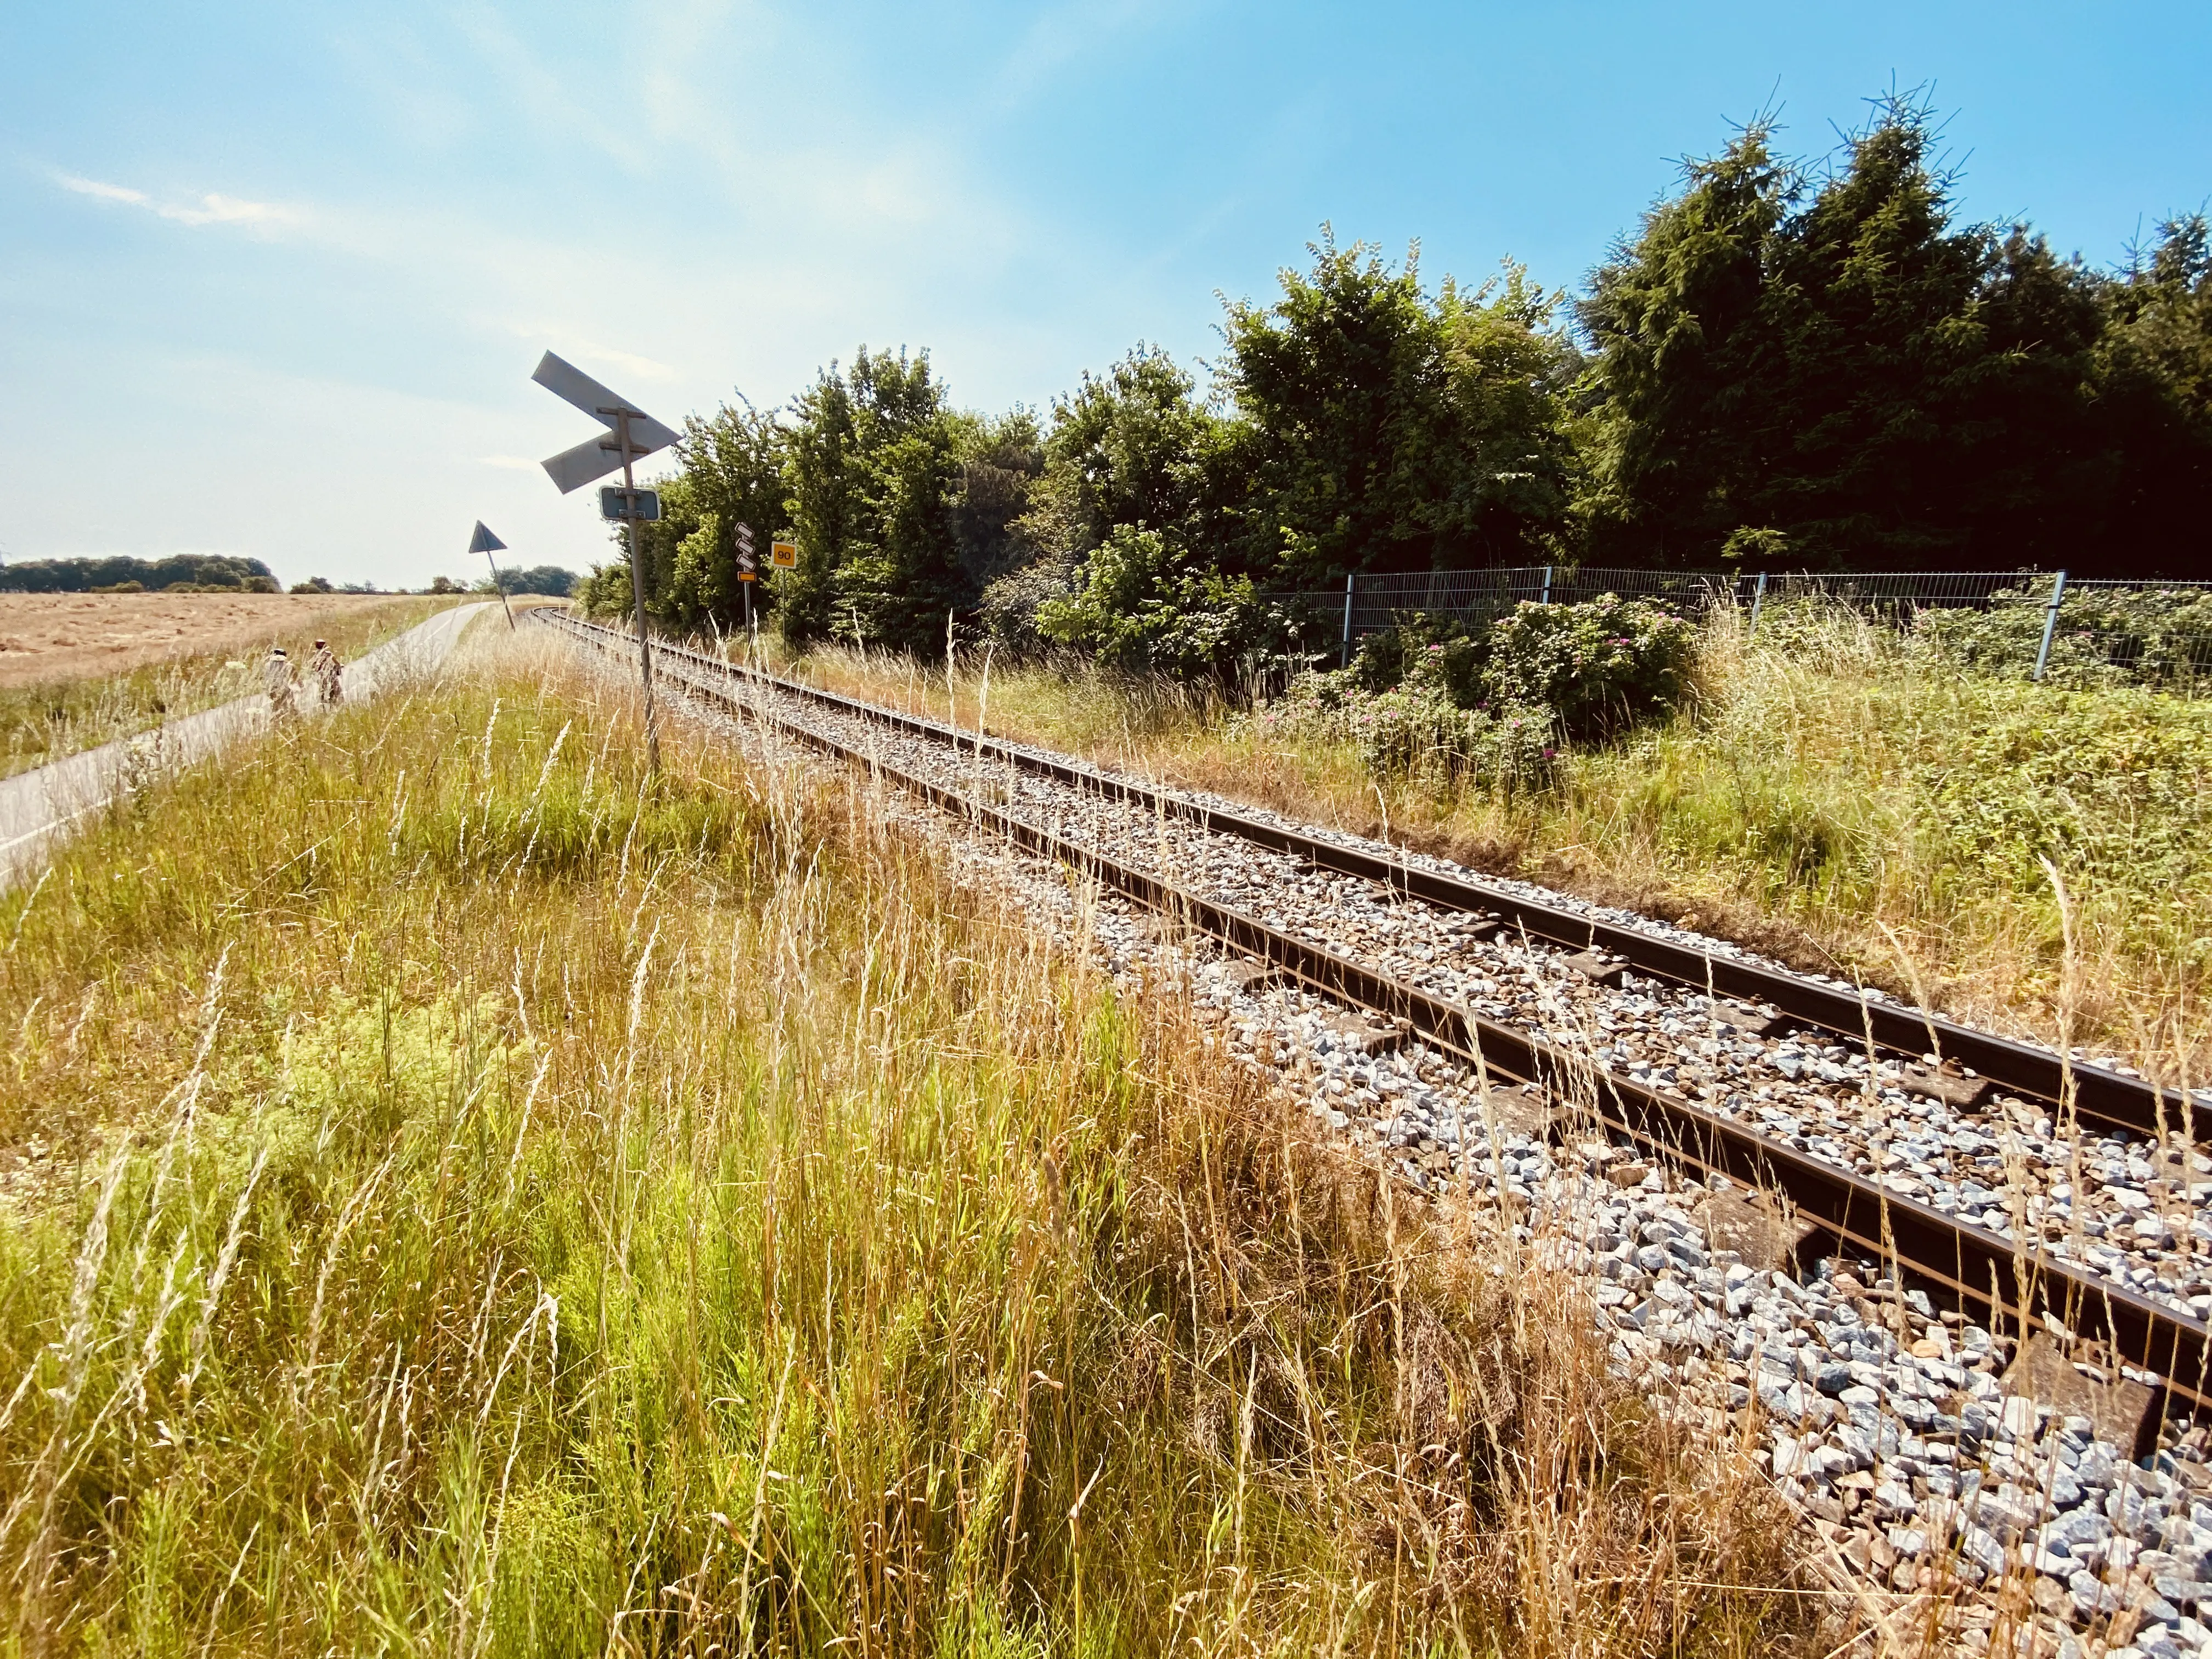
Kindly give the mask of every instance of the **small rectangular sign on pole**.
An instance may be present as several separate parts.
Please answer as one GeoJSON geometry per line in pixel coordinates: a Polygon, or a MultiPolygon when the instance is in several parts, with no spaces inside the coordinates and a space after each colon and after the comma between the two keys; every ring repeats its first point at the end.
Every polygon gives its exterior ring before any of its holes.
{"type": "Polygon", "coordinates": [[[780,569],[793,569],[798,566],[798,545],[795,541],[778,539],[771,543],[771,566],[780,569]]]}
{"type": "Polygon", "coordinates": [[[657,521],[662,518],[661,500],[658,490],[648,489],[625,489],[619,486],[604,486],[599,490],[602,519],[611,521],[639,520],[657,521]]]}

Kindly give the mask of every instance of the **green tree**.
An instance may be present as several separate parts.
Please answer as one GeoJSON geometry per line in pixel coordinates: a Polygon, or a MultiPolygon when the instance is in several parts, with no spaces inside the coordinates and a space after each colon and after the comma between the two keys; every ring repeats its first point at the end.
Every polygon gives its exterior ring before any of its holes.
{"type": "Polygon", "coordinates": [[[1235,427],[1196,398],[1194,380],[1163,350],[1141,343],[1102,374],[1084,374],[1075,392],[1054,402],[1051,428],[1036,448],[1034,475],[1026,481],[1024,512],[1008,525],[1007,555],[981,598],[979,614],[985,631],[1003,646],[1031,651],[1052,638],[1072,643],[1075,634],[1047,635],[1040,626],[1048,607],[1073,597],[1087,584],[1086,562],[1118,532],[1152,532],[1164,556],[1182,566],[1233,559],[1243,545],[1232,524],[1235,491],[1221,489],[1222,459],[1234,449],[1235,427]]]}
{"type": "Polygon", "coordinates": [[[269,567],[258,559],[207,554],[174,554],[150,560],[125,555],[33,560],[0,566],[0,591],[33,592],[83,592],[137,581],[143,591],[281,592],[269,567]]]}
{"type": "Polygon", "coordinates": [[[850,630],[866,641],[927,654],[942,649],[947,615],[974,604],[975,585],[963,567],[951,517],[960,480],[960,423],[947,408],[943,385],[931,374],[927,354],[870,352],[863,346],[848,372],[833,363],[797,402],[785,452],[785,471],[800,550],[799,568],[776,574],[774,584],[785,637],[801,644],[850,630]]]}
{"type": "Polygon", "coordinates": [[[1035,414],[1018,407],[996,420],[968,415],[956,417],[953,430],[959,477],[951,508],[952,529],[965,581],[976,589],[1034,556],[1037,550],[1025,523],[1032,507],[1032,493],[1045,465],[1044,441],[1035,414]]]}
{"type": "Polygon", "coordinates": [[[1257,498],[1250,510],[1253,563],[1273,562],[1298,586],[1333,581],[1350,570],[1499,562],[1536,555],[1565,526],[1574,465],[1566,393],[1580,366],[1572,344],[1552,325],[1559,299],[1531,284],[1520,268],[1468,295],[1449,280],[1433,298],[1419,285],[1417,248],[1395,271],[1365,243],[1340,249],[1325,229],[1310,275],[1285,270],[1274,304],[1231,303],[1224,385],[1244,422],[1257,498]]]}
{"type": "Polygon", "coordinates": [[[2212,577],[2205,526],[2212,521],[2212,257],[2206,217],[2202,212],[2166,220],[2152,249],[2111,287],[2108,322],[2099,349],[2102,401],[2118,455],[2112,515],[2120,556],[2142,574],[2212,577]]]}
{"type": "Polygon", "coordinates": [[[1682,193],[1647,215],[1640,235],[1596,274],[1580,316],[1598,351],[1590,544],[1601,559],[1696,566],[1729,554],[1838,568],[2000,568],[2070,562],[2100,530],[2114,463],[2096,408],[2096,348],[2103,320],[2098,279],[2027,231],[1954,223],[1949,179],[1931,164],[1932,125],[1924,105],[1892,97],[1818,183],[1772,155],[1771,124],[1756,121],[1718,158],[1690,165],[1682,193]]]}
{"type": "Polygon", "coordinates": [[[1761,311],[1772,243],[1802,185],[1798,173],[1771,153],[1772,124],[1757,119],[1718,157],[1688,162],[1682,191],[1646,214],[1640,235],[1596,271],[1577,312],[1599,350],[1594,374],[1603,400],[1590,445],[1597,550],[1613,558],[1677,565],[1711,561],[1747,510],[1729,499],[1739,479],[1755,473],[1759,437],[1752,389],[1769,355],[1761,311]]]}
{"type": "Polygon", "coordinates": [[[1037,627],[1045,638],[1091,652],[1110,666],[1133,672],[1156,672],[1182,678],[1226,678],[1264,636],[1267,621],[1249,575],[1233,575],[1194,561],[1163,532],[1118,525],[1085,561],[1082,582],[1071,593],[1038,606],[1037,627]]]}
{"type": "Polygon", "coordinates": [[[1031,518],[1031,533],[1042,544],[1079,559],[1105,541],[1118,526],[1192,532],[1206,489],[1201,459],[1220,418],[1194,396],[1194,380],[1164,351],[1142,343],[1100,376],[1085,372],[1075,392],[1056,402],[1031,518]]]}
{"type": "Polygon", "coordinates": [[[525,594],[565,598],[574,592],[580,580],[575,574],[565,568],[548,564],[528,568],[501,568],[496,581],[489,574],[471,585],[471,592],[492,595],[502,591],[511,595],[525,594]]]}
{"type": "Polygon", "coordinates": [[[1747,523],[1784,525],[1801,552],[1818,561],[1861,568],[2008,567],[2064,559],[2094,523],[2101,463],[2089,414],[2091,357],[2101,320],[2094,286],[2077,265],[2058,262],[2040,238],[1978,226],[1953,228],[1946,179],[1928,161],[1932,136],[1924,106],[1893,99],[1850,144],[1847,165],[1821,187],[1779,240],[1763,308],[1778,357],[1759,473],[1746,480],[1747,523]]]}
{"type": "Polygon", "coordinates": [[[855,538],[860,514],[858,445],[852,387],[834,362],[796,402],[784,453],[784,472],[799,550],[797,568],[776,572],[769,579],[780,629],[787,641],[799,647],[829,636],[834,620],[836,567],[855,538]]]}
{"type": "MultiPolygon", "coordinates": [[[[773,415],[758,410],[740,396],[736,404],[726,404],[710,419],[689,418],[677,453],[683,465],[679,489],[663,489],[664,523],[645,526],[664,556],[668,585],[647,602],[667,621],[687,630],[711,628],[727,634],[742,627],[745,601],[737,563],[739,526],[752,530],[757,562],[765,568],[770,542],[791,524],[785,473],[787,431],[773,415]]],[[[756,583],[755,602],[763,598],[756,583]]]]}
{"type": "Polygon", "coordinates": [[[861,477],[863,510],[860,532],[846,549],[833,577],[837,613],[867,642],[927,657],[942,651],[950,619],[973,603],[974,592],[962,569],[951,511],[959,477],[958,459],[947,427],[933,422],[884,443],[867,454],[861,477]]]}

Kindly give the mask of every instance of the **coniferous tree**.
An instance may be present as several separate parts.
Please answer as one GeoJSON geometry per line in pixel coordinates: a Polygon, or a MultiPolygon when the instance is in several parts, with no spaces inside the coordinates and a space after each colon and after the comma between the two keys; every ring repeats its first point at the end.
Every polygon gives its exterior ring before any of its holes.
{"type": "Polygon", "coordinates": [[[1600,551],[1611,562],[1637,553],[1655,564],[1686,564],[1712,557],[1740,519],[1729,500],[1755,466],[1760,438],[1755,387],[1772,354],[1761,313],[1772,242],[1802,185],[1795,170],[1773,156],[1771,123],[1755,120],[1719,157],[1687,163],[1684,191],[1647,214],[1641,235],[1595,272],[1578,314],[1598,349],[1595,381],[1604,400],[1595,428],[1593,514],[1600,551]]]}
{"type": "Polygon", "coordinates": [[[1580,315],[1597,349],[1598,432],[1589,511],[1592,553],[1603,561],[1705,566],[1725,556],[1838,568],[2002,568],[2071,561],[2101,537],[2113,459],[2096,410],[2095,356],[2101,318],[2097,278],[2025,231],[1954,224],[1947,178],[1930,162],[1931,125],[1923,106],[1893,98],[1850,143],[1839,167],[1816,182],[1772,156],[1771,125],[1756,122],[1717,161],[1692,164],[1682,195],[1647,215],[1641,234],[1596,274],[1580,315]]]}
{"type": "Polygon", "coordinates": [[[2203,213],[2173,217],[2160,226],[2154,247],[2111,288],[2110,321],[2100,345],[2101,396],[2117,454],[2112,522],[2116,556],[2142,574],[2212,579],[2212,253],[2203,213]]]}
{"type": "Polygon", "coordinates": [[[1783,527],[1799,555],[1815,562],[1865,568],[2006,568],[2061,559],[2092,525],[2099,459],[2088,410],[2090,360],[2100,319],[2093,288],[2078,267],[2057,261],[2042,241],[2017,230],[2002,241],[1986,226],[1954,227],[1946,180],[1930,167],[1928,117],[1919,106],[1894,100],[1850,146],[1847,161],[1776,237],[1760,313],[1775,355],[1757,471],[1741,481],[1743,522],[1783,527]]]}

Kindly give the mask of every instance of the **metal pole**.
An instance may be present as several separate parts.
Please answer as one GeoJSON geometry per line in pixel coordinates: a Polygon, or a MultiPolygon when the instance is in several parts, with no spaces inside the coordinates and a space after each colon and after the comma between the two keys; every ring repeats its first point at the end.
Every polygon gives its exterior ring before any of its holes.
{"type": "Polygon", "coordinates": [[[1747,629],[1747,640],[1754,635],[1767,582],[1767,574],[1763,571],[1757,574],[1751,611],[1747,629]]]}
{"type": "Polygon", "coordinates": [[[1553,567],[1548,563],[1544,568],[1540,603],[1547,605],[1550,602],[1553,570],[1553,567]]]}
{"type": "Polygon", "coordinates": [[[2046,610],[2046,615],[2033,676],[2033,681],[2039,683],[2044,679],[2068,574],[2062,568],[2056,574],[2052,593],[2046,610]]]}
{"type": "Polygon", "coordinates": [[[1348,667],[1350,648],[1352,641],[1353,600],[1355,575],[1348,573],[1346,580],[1345,599],[1340,667],[1348,667]]]}
{"type": "Polygon", "coordinates": [[[498,576],[495,562],[493,559],[490,550],[487,548],[485,556],[490,569],[495,589],[499,592],[511,630],[514,629],[515,624],[507,592],[498,576]]]}
{"type": "Polygon", "coordinates": [[[628,408],[616,409],[617,441],[621,452],[636,631],[639,647],[649,776],[657,773],[659,767],[650,654],[642,576],[636,501],[634,485],[628,408]]]}

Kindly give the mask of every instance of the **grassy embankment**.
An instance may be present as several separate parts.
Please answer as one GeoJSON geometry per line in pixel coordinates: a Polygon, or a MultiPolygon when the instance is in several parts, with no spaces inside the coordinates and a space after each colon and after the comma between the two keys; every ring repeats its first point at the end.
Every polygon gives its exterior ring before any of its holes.
{"type": "Polygon", "coordinates": [[[1668,1427],[1607,1379],[1570,1285],[1395,1194],[1255,1095],[1169,996],[1118,1004],[1101,980],[885,828],[858,788],[769,775],[672,730],[663,778],[648,785],[626,690],[538,656],[527,639],[432,686],[273,740],[143,793],[85,832],[38,891],[0,899],[0,1022],[12,1035],[0,1146],[53,1147],[0,1208],[0,1638],[11,1651],[1766,1653],[1829,1650],[1773,1501],[1738,1452],[1668,1427]]]}
{"type": "MultiPolygon", "coordinates": [[[[1369,774],[1349,745],[1267,729],[1178,685],[1127,683],[1075,667],[992,669],[986,701],[981,661],[963,657],[952,689],[960,720],[1126,767],[1656,914],[1762,947],[1808,969],[1843,973],[1998,1027],[2124,1058],[2167,1079],[2212,1079],[2212,699],[2187,701],[2140,690],[2072,690],[1952,672],[1844,611],[1771,618],[1750,641],[1730,615],[1708,627],[1694,707],[1620,744],[1574,755],[1553,793],[1513,797],[1369,774]]],[[[946,715],[945,676],[843,651],[823,651],[799,665],[823,684],[946,715]]]]}
{"type": "Polygon", "coordinates": [[[316,637],[326,638],[346,661],[456,602],[453,599],[395,596],[386,601],[332,612],[325,602],[311,618],[305,615],[318,602],[301,598],[301,623],[255,635],[234,636],[210,648],[193,650],[114,674],[66,678],[40,684],[0,688],[0,732],[6,735],[0,756],[0,776],[8,776],[83,750],[149,730],[164,720],[185,715],[261,690],[261,660],[272,645],[281,644],[302,665],[316,637]]]}

